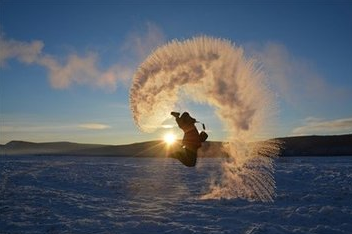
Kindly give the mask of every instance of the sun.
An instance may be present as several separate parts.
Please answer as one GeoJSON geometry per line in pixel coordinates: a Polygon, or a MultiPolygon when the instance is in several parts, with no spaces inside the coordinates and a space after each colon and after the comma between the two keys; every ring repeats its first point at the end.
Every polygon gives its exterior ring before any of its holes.
{"type": "Polygon", "coordinates": [[[168,133],[164,135],[164,142],[168,145],[172,145],[176,140],[176,136],[172,133],[168,133]]]}

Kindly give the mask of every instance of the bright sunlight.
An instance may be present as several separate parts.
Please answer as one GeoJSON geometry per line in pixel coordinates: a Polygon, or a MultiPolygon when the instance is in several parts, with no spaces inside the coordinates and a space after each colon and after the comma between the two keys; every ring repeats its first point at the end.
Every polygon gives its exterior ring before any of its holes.
{"type": "Polygon", "coordinates": [[[176,136],[172,133],[168,133],[164,135],[164,142],[168,145],[172,145],[176,140],[176,136]]]}

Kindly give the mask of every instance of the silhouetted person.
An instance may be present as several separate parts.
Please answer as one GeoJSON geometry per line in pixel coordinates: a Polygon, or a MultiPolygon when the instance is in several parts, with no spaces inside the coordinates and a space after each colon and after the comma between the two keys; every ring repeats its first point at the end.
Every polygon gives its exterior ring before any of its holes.
{"type": "Polygon", "coordinates": [[[175,158],[182,162],[185,166],[192,167],[196,166],[197,158],[197,151],[201,146],[201,141],[199,133],[195,126],[196,120],[189,115],[189,113],[185,112],[180,117],[180,113],[174,112],[170,112],[176,119],[177,125],[184,131],[184,136],[182,142],[183,148],[171,154],[170,157],[175,158]]]}

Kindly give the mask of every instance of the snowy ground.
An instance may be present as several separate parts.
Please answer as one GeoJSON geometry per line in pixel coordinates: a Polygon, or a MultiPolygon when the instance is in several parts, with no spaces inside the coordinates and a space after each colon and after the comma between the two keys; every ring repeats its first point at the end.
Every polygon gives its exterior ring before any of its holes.
{"type": "Polygon", "coordinates": [[[171,159],[99,158],[44,157],[0,157],[0,233],[248,233],[352,233],[352,157],[328,158],[283,158],[276,161],[277,196],[274,203],[250,202],[238,199],[228,200],[200,200],[199,198],[207,189],[212,174],[219,170],[219,159],[200,159],[196,169],[186,168],[171,159]]]}

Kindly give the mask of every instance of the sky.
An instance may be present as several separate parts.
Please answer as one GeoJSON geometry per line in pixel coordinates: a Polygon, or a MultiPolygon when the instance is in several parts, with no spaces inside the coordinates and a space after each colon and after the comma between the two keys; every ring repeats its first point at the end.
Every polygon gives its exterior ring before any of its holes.
{"type": "MultiPolygon", "coordinates": [[[[83,143],[122,144],[160,139],[170,129],[160,129],[153,134],[141,132],[135,124],[129,106],[129,90],[134,72],[152,50],[174,39],[182,40],[202,35],[228,39],[236,45],[244,48],[247,57],[262,58],[263,68],[268,78],[270,87],[276,98],[277,114],[269,137],[280,137],[302,135],[327,135],[352,133],[352,1],[335,0],[331,1],[182,1],[90,1],[76,0],[70,1],[0,0],[0,145],[13,140],[20,140],[37,142],[68,141],[83,143]]],[[[200,105],[193,105],[191,112],[201,121],[206,122],[210,135],[208,140],[226,140],[226,131],[212,110],[200,105]]],[[[173,130],[182,138],[181,131],[173,130]]]]}

